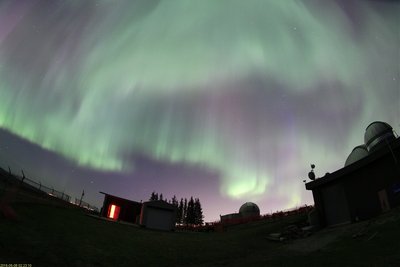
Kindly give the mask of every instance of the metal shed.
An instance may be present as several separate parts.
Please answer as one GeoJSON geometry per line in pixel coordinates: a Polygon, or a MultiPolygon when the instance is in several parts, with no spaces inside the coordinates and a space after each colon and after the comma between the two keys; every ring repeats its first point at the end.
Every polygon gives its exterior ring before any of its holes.
{"type": "Polygon", "coordinates": [[[151,229],[163,230],[170,231],[175,229],[175,225],[177,208],[173,205],[161,200],[152,201],[144,202],[142,208],[140,219],[140,224],[145,227],[151,229]]]}

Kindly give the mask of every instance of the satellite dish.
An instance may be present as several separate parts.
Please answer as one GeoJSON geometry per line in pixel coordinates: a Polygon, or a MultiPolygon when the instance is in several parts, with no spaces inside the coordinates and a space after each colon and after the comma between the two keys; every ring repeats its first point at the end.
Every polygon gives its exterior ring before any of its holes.
{"type": "Polygon", "coordinates": [[[315,173],[312,171],[311,170],[308,174],[309,179],[313,181],[315,180],[315,173]]]}
{"type": "Polygon", "coordinates": [[[316,177],[315,176],[314,170],[315,166],[315,164],[310,164],[311,168],[311,170],[308,174],[309,179],[313,181],[314,181],[316,177]]]}

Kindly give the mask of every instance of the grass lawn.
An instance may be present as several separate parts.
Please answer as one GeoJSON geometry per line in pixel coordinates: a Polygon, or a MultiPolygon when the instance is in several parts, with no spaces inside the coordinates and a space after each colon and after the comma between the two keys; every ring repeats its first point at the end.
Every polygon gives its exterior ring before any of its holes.
{"type": "Polygon", "coordinates": [[[268,233],[281,230],[283,226],[305,219],[302,217],[292,217],[280,222],[270,223],[260,222],[232,227],[223,232],[198,233],[190,232],[166,232],[154,231],[128,225],[99,220],[86,215],[82,210],[53,203],[49,201],[16,201],[11,205],[18,215],[18,221],[11,221],[0,217],[0,263],[30,263],[34,266],[251,266],[400,266],[400,210],[394,210],[371,221],[321,231],[307,238],[281,243],[276,243],[266,239],[268,233]],[[356,238],[352,236],[364,228],[363,234],[356,238]]]}

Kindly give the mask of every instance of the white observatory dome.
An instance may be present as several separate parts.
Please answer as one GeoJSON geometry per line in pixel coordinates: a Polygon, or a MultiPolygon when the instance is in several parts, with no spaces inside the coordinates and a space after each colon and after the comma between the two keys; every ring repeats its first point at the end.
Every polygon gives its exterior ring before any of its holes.
{"type": "Polygon", "coordinates": [[[374,151],[385,145],[386,141],[391,141],[395,139],[394,133],[393,132],[393,128],[388,124],[384,122],[376,121],[372,123],[366,128],[366,129],[364,137],[365,144],[367,147],[369,152],[370,151],[374,151]]]}
{"type": "Polygon", "coordinates": [[[242,216],[246,217],[259,216],[260,214],[260,210],[258,206],[254,203],[250,202],[246,202],[240,207],[239,212],[242,216]]]}
{"type": "Polygon", "coordinates": [[[366,146],[367,145],[359,145],[354,148],[348,157],[345,163],[345,166],[347,166],[367,156],[368,156],[368,150],[366,146]]]}

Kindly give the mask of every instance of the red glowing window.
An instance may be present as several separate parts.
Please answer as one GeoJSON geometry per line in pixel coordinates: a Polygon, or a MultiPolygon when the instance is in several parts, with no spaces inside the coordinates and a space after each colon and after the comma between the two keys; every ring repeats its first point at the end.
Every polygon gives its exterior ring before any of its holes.
{"type": "Polygon", "coordinates": [[[111,204],[110,206],[109,204],[108,214],[108,218],[110,218],[116,220],[117,220],[119,215],[120,209],[120,207],[113,204],[111,204]]]}

